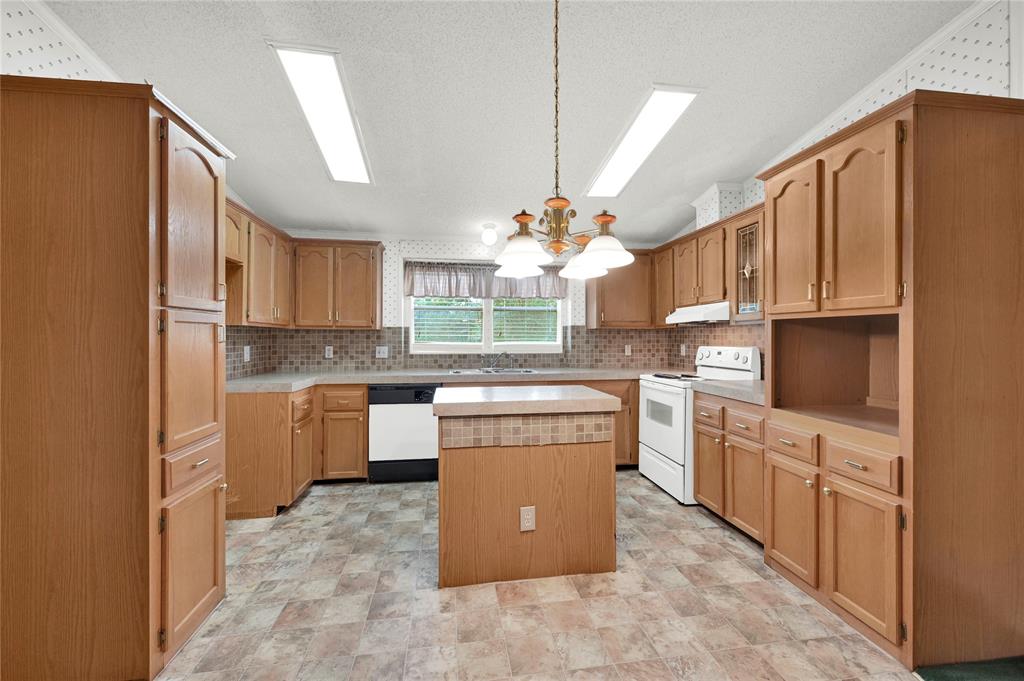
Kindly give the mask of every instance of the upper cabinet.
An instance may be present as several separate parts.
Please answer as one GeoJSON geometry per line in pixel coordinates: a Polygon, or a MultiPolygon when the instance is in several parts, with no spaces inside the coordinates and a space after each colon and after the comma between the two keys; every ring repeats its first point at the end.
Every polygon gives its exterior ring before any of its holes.
{"type": "Polygon", "coordinates": [[[766,254],[768,291],[767,306],[769,313],[778,314],[894,307],[899,304],[900,278],[901,146],[904,136],[903,121],[891,118],[844,138],[805,161],[766,178],[766,254]]]}
{"type": "Polygon", "coordinates": [[[248,281],[248,301],[246,319],[248,323],[259,324],[277,324],[275,298],[275,259],[278,253],[277,242],[280,237],[277,232],[261,224],[250,222],[249,251],[246,276],[248,281]]]}
{"type": "Polygon", "coordinates": [[[239,264],[244,264],[247,258],[248,250],[248,219],[239,209],[232,204],[227,204],[225,209],[224,256],[228,261],[239,264]]]}
{"type": "Polygon", "coordinates": [[[276,324],[286,326],[291,324],[292,316],[293,266],[293,244],[288,238],[278,235],[275,242],[273,269],[273,296],[275,314],[274,319],[276,324]]]}
{"type": "Polygon", "coordinates": [[[636,253],[634,262],[624,267],[610,269],[605,276],[587,281],[587,328],[647,328],[652,326],[652,308],[653,288],[652,284],[653,258],[650,253],[636,253]]]}
{"type": "Polygon", "coordinates": [[[763,223],[763,210],[759,209],[753,214],[740,216],[727,230],[727,253],[726,268],[729,279],[729,296],[732,307],[731,313],[733,321],[749,321],[763,318],[763,240],[764,236],[763,223]]]}
{"type": "Polygon", "coordinates": [[[171,307],[223,311],[226,291],[223,247],[224,201],[223,160],[169,118],[162,118],[161,123],[164,205],[162,217],[162,281],[160,287],[164,305],[171,307]]]}
{"type": "Polygon", "coordinates": [[[296,327],[322,327],[331,326],[334,318],[334,248],[329,246],[299,245],[295,249],[295,301],[294,322],[296,327]]]}
{"type": "Polygon", "coordinates": [[[382,247],[378,242],[300,242],[295,249],[295,325],[302,327],[328,327],[372,329],[381,327],[382,247]]]}
{"type": "Polygon", "coordinates": [[[697,290],[698,286],[698,247],[696,238],[691,238],[672,246],[674,266],[673,276],[674,280],[674,301],[677,308],[696,304],[698,300],[697,290]]]}
{"type": "Polygon", "coordinates": [[[655,326],[668,326],[665,322],[666,317],[675,310],[674,294],[675,290],[674,277],[674,254],[672,248],[665,248],[653,254],[652,258],[653,266],[653,322],[655,326]]]}
{"type": "Polygon", "coordinates": [[[702,304],[716,302],[724,300],[726,295],[725,262],[725,231],[722,227],[703,234],[697,238],[698,264],[698,276],[697,297],[698,303],[702,304]]]}

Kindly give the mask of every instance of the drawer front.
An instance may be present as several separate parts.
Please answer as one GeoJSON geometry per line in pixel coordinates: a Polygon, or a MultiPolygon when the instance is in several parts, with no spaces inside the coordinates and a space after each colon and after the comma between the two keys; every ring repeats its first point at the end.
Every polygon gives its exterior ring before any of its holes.
{"type": "Polygon", "coordinates": [[[833,439],[822,437],[822,444],[826,466],[833,472],[877,488],[897,495],[901,494],[901,457],[877,450],[833,439]]]}
{"type": "Polygon", "coordinates": [[[323,392],[323,411],[360,411],[364,409],[365,399],[365,392],[358,390],[332,390],[323,392]]]}
{"type": "Polygon", "coordinates": [[[162,459],[162,488],[164,498],[172,495],[214,472],[223,472],[224,468],[225,450],[223,438],[219,434],[212,438],[198,442],[162,459]]]}
{"type": "Polygon", "coordinates": [[[694,422],[718,429],[722,429],[723,425],[723,417],[724,407],[712,404],[695,399],[694,406],[694,422]]]}
{"type": "Polygon", "coordinates": [[[818,434],[769,423],[767,427],[767,445],[773,451],[817,466],[819,461],[818,446],[818,434]]]}
{"type": "Polygon", "coordinates": [[[736,411],[731,409],[727,409],[725,415],[725,427],[728,432],[759,443],[763,443],[764,429],[764,418],[762,417],[736,411]]]}
{"type": "Polygon", "coordinates": [[[310,396],[292,402],[292,422],[297,423],[311,416],[313,411],[313,398],[310,394],[310,396]]]}

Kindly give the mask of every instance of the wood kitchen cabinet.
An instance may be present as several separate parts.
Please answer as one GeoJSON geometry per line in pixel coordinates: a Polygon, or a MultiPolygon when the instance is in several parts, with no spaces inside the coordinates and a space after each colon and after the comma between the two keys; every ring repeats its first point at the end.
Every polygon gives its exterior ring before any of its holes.
{"type": "Polygon", "coordinates": [[[382,245],[378,242],[331,242],[299,241],[296,247],[295,298],[295,325],[304,327],[381,328],[382,308],[382,245]]]}
{"type": "Polygon", "coordinates": [[[225,209],[225,216],[224,257],[231,262],[238,264],[244,264],[248,256],[248,219],[236,204],[228,202],[225,209]]]}
{"type": "Polygon", "coordinates": [[[821,161],[816,159],[779,174],[766,183],[766,235],[765,252],[767,267],[767,309],[770,314],[818,311],[818,292],[821,216],[821,161]]]}
{"type": "Polygon", "coordinates": [[[660,327],[672,326],[665,323],[665,319],[676,309],[674,292],[675,290],[673,261],[674,257],[672,248],[665,248],[653,254],[653,324],[660,327]]]}
{"type": "Polygon", "coordinates": [[[313,481],[313,418],[309,417],[292,426],[291,469],[291,499],[297,499],[313,481]]]}
{"type": "Polygon", "coordinates": [[[724,484],[726,497],[724,518],[756,540],[762,541],[763,520],[764,462],[764,450],[762,446],[732,435],[726,435],[724,444],[725,460],[724,484]]]}
{"type": "Polygon", "coordinates": [[[169,453],[196,441],[222,431],[224,424],[225,331],[222,314],[184,310],[165,309],[161,312],[162,362],[163,383],[162,388],[163,425],[161,431],[164,451],[169,453]]]}
{"type": "Polygon", "coordinates": [[[770,453],[766,458],[765,535],[765,554],[812,587],[818,587],[818,499],[819,475],[816,470],[782,458],[770,453]]]}
{"type": "Polygon", "coordinates": [[[614,416],[616,465],[634,465],[638,463],[639,451],[638,443],[639,409],[639,382],[635,380],[586,381],[580,384],[617,397],[621,400],[621,409],[614,416]]]}
{"type": "Polygon", "coordinates": [[[726,233],[724,228],[717,228],[701,234],[697,239],[698,265],[698,276],[697,303],[702,304],[723,301],[726,296],[725,256],[725,243],[726,233]]]}
{"type": "Polygon", "coordinates": [[[293,274],[292,257],[293,246],[289,238],[275,229],[255,221],[250,221],[251,231],[249,235],[250,248],[246,269],[248,299],[247,308],[247,323],[255,325],[286,326],[291,325],[292,311],[292,278],[293,274]]]}
{"type": "Polygon", "coordinates": [[[673,253],[674,269],[673,273],[674,281],[674,302],[676,308],[697,304],[698,298],[699,273],[698,268],[698,246],[696,238],[690,238],[676,244],[672,247],[673,253]]]}
{"type": "Polygon", "coordinates": [[[366,419],[364,412],[360,411],[325,413],[323,417],[323,479],[365,478],[367,474],[366,419]]]}
{"type": "Polygon", "coordinates": [[[734,322],[752,321],[764,318],[764,268],[763,264],[764,244],[764,211],[763,204],[759,204],[729,218],[725,226],[726,234],[726,263],[728,298],[731,304],[731,317],[734,322]]]}
{"type": "Polygon", "coordinates": [[[298,244],[295,249],[295,327],[327,327],[332,325],[334,320],[334,291],[335,249],[329,246],[308,245],[298,244]]]}
{"type": "Polygon", "coordinates": [[[184,643],[225,595],[225,486],[223,476],[219,475],[203,483],[166,505],[161,511],[163,576],[162,587],[162,626],[166,649],[175,650],[184,643]]]}
{"type": "Polygon", "coordinates": [[[292,320],[293,298],[293,246],[290,240],[278,235],[275,245],[273,268],[273,296],[275,312],[275,324],[283,326],[289,326],[292,320]]]}
{"type": "Polygon", "coordinates": [[[723,442],[721,434],[698,426],[694,431],[694,496],[699,502],[718,515],[723,515],[725,507],[725,467],[723,442]]]}
{"type": "Polygon", "coordinates": [[[652,264],[652,254],[645,252],[634,252],[635,260],[629,265],[608,270],[608,274],[599,278],[587,280],[587,328],[648,328],[652,326],[653,317],[652,264]]]}

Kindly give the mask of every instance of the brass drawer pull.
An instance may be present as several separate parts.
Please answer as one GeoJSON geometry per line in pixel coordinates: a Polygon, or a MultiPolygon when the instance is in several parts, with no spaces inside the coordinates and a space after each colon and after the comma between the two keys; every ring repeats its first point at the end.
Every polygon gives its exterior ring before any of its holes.
{"type": "Polygon", "coordinates": [[[813,481],[808,479],[809,480],[804,480],[804,483],[807,488],[811,488],[815,485],[813,481]]]}
{"type": "Polygon", "coordinates": [[[844,459],[843,463],[855,469],[862,471],[866,471],[868,470],[867,466],[861,464],[854,461],[848,459],[844,459]]]}
{"type": "Polygon", "coordinates": [[[830,497],[834,491],[830,488],[826,487],[824,488],[823,489],[823,493],[826,497],[830,497]]]}
{"type": "Polygon", "coordinates": [[[748,425],[741,423],[735,423],[735,426],[743,430],[750,430],[750,428],[748,425]]]}
{"type": "Polygon", "coordinates": [[[710,418],[713,416],[709,413],[700,410],[699,414],[701,417],[710,418]]]}
{"type": "Polygon", "coordinates": [[[191,468],[196,469],[201,467],[209,462],[209,458],[205,458],[201,460],[196,462],[191,465],[191,468]]]}
{"type": "Polygon", "coordinates": [[[778,441],[783,444],[790,447],[795,447],[796,443],[790,440],[783,438],[778,438],[778,441]]]}
{"type": "Polygon", "coordinates": [[[808,282],[807,301],[814,301],[814,288],[815,284],[812,282],[808,282]]]}

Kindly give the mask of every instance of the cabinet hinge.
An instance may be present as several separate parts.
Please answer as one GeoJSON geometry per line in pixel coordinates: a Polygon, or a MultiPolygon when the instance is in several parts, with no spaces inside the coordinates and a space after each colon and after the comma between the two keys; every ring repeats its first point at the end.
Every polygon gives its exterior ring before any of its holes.
{"type": "Polygon", "coordinates": [[[903,621],[899,625],[899,633],[901,641],[908,641],[908,630],[907,626],[903,621]]]}
{"type": "Polygon", "coordinates": [[[905,126],[902,122],[898,123],[897,134],[897,142],[901,144],[906,142],[906,130],[905,126]]]}
{"type": "Polygon", "coordinates": [[[157,333],[160,334],[164,333],[165,329],[165,323],[162,317],[157,319],[157,333]]]}
{"type": "Polygon", "coordinates": [[[166,528],[166,516],[161,515],[158,521],[158,532],[161,534],[165,532],[166,528]]]}
{"type": "Polygon", "coordinates": [[[166,647],[167,640],[167,636],[165,628],[160,628],[157,633],[158,640],[158,644],[161,650],[166,647]]]}
{"type": "Polygon", "coordinates": [[[167,119],[161,119],[158,125],[158,139],[162,141],[167,138],[167,119]]]}
{"type": "Polygon", "coordinates": [[[163,282],[159,282],[158,285],[158,295],[162,297],[162,296],[166,296],[166,286],[163,282]]]}
{"type": "Polygon", "coordinates": [[[907,297],[908,289],[908,284],[905,280],[898,285],[897,292],[897,296],[904,299],[907,297]]]}
{"type": "Polygon", "coordinates": [[[158,429],[157,434],[157,444],[162,446],[165,442],[165,436],[164,431],[158,429]]]}
{"type": "Polygon", "coordinates": [[[904,512],[900,512],[898,519],[898,526],[901,531],[907,531],[907,517],[904,512]]]}

